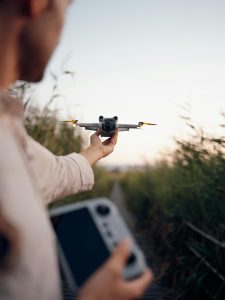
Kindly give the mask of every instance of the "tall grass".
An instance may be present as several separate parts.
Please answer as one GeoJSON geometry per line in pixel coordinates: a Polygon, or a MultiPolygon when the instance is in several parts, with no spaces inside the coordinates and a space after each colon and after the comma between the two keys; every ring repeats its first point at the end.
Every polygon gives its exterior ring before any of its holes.
{"type": "MultiPolygon", "coordinates": [[[[53,73],[54,84],[52,88],[52,94],[49,100],[45,106],[40,108],[32,102],[34,90],[32,86],[26,83],[18,83],[12,90],[17,93],[19,97],[23,99],[25,112],[25,126],[29,135],[56,155],[66,155],[75,152],[79,153],[81,150],[85,141],[82,135],[72,126],[68,124],[60,122],[58,115],[58,111],[51,108],[51,105],[60,94],[58,90],[58,78],[53,73]]],[[[109,173],[102,167],[96,166],[94,167],[95,181],[94,188],[90,191],[71,196],[54,203],[54,205],[61,205],[65,203],[79,201],[85,199],[105,196],[109,196],[112,186],[112,179],[109,173]]],[[[65,72],[68,76],[68,71],[65,72]]]]}
{"type": "MultiPolygon", "coordinates": [[[[189,139],[176,141],[177,146],[175,151],[171,154],[172,158],[172,162],[162,161],[153,166],[146,166],[142,172],[130,173],[126,174],[124,181],[127,197],[131,206],[137,206],[137,209],[141,209],[143,199],[146,199],[147,206],[151,206],[153,201],[164,211],[192,222],[204,230],[222,238],[224,235],[225,211],[225,167],[224,142],[223,138],[213,138],[197,128],[193,127],[193,133],[189,139]]],[[[145,215],[147,210],[144,210],[145,215]]]]}
{"type": "MultiPolygon", "coordinates": [[[[224,251],[191,230],[186,228],[181,221],[190,222],[206,233],[223,243],[225,235],[225,166],[224,141],[223,137],[216,138],[189,124],[192,133],[186,140],[176,140],[176,150],[171,154],[172,160],[168,161],[162,161],[153,166],[146,166],[142,172],[128,172],[124,177],[122,182],[126,193],[127,202],[137,217],[140,225],[148,226],[156,246],[156,251],[162,258],[162,274],[171,278],[174,287],[183,289],[194,299],[199,299],[205,295],[205,299],[223,299],[220,292],[216,297],[217,287],[221,287],[215,279],[215,274],[208,269],[202,261],[198,259],[190,252],[190,248],[197,252],[222,274],[225,275],[225,258],[224,251]]],[[[224,287],[222,291],[224,296],[225,292],[224,287]]]]}

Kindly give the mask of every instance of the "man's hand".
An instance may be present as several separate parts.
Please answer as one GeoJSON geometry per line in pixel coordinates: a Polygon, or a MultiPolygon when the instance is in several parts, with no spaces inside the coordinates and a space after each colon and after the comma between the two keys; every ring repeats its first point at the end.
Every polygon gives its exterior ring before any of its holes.
{"type": "Polygon", "coordinates": [[[95,164],[96,162],[102,158],[107,156],[111,153],[112,153],[117,142],[118,134],[118,129],[114,135],[103,142],[101,140],[99,137],[102,131],[98,130],[91,136],[91,142],[89,147],[81,152],[81,156],[82,155],[87,159],[91,166],[95,164]]]}
{"type": "Polygon", "coordinates": [[[106,262],[104,266],[97,271],[87,282],[81,290],[77,300],[133,300],[139,298],[144,292],[147,287],[152,283],[153,279],[153,275],[151,271],[147,269],[143,275],[139,278],[132,281],[125,281],[123,277],[123,271],[130,253],[130,242],[126,240],[119,245],[115,250],[111,258],[106,262]]]}

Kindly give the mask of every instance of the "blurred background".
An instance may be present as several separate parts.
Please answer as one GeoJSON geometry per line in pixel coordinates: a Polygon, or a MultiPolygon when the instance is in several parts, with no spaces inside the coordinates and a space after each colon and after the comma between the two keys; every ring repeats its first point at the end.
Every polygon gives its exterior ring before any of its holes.
{"type": "Polygon", "coordinates": [[[36,100],[39,105],[43,105],[47,102],[51,89],[52,82],[50,71],[57,75],[61,74],[62,68],[74,72],[74,78],[61,78],[59,82],[59,89],[63,97],[56,100],[53,105],[60,109],[60,119],[70,116],[84,122],[97,122],[99,115],[110,116],[118,115],[120,122],[129,122],[148,121],[157,123],[158,127],[147,127],[137,132],[122,133],[116,150],[113,155],[104,160],[103,164],[112,165],[135,165],[147,162],[152,163],[168,150],[174,149],[173,137],[183,136],[187,130],[184,123],[179,117],[185,113],[183,107],[189,106],[189,113],[196,125],[200,125],[208,131],[215,133],[219,132],[218,125],[221,121],[220,112],[224,110],[225,82],[225,45],[224,36],[225,20],[224,16],[225,4],[222,0],[179,1],[149,0],[76,0],[69,9],[61,41],[50,63],[44,82],[37,86],[36,100]]]}
{"type": "Polygon", "coordinates": [[[59,204],[102,196],[108,196],[123,204],[121,209],[129,211],[147,247],[146,254],[149,258],[149,263],[154,269],[161,291],[165,287],[171,289],[173,294],[172,298],[161,297],[155,299],[221,299],[225,299],[225,159],[224,151],[225,141],[225,101],[225,2],[221,0],[153,0],[76,0],[68,11],[63,34],[58,47],[50,62],[43,82],[37,85],[18,83],[16,88],[24,100],[25,106],[25,122],[28,132],[37,140],[58,155],[64,155],[79,150],[89,143],[90,132],[59,122],[69,118],[78,119],[82,122],[97,122],[99,115],[110,117],[117,115],[121,123],[145,121],[156,123],[159,125],[140,130],[121,133],[114,153],[94,167],[96,185],[92,191],[64,199],[59,204]]]}

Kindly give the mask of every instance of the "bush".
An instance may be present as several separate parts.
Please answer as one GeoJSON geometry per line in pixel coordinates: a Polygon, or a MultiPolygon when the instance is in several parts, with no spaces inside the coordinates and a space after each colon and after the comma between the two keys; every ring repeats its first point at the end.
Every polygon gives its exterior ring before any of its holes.
{"type": "Polygon", "coordinates": [[[222,286],[218,274],[225,275],[225,258],[223,245],[225,229],[225,169],[224,138],[215,138],[191,125],[191,136],[185,140],[176,140],[177,148],[171,155],[172,161],[162,161],[151,167],[147,165],[142,172],[130,172],[125,175],[122,181],[128,205],[138,218],[138,224],[148,226],[150,235],[153,236],[156,252],[162,259],[161,272],[162,277],[170,278],[173,285],[176,289],[187,295],[192,299],[224,299],[225,290],[222,286]],[[205,233],[206,238],[185,225],[190,222],[205,233]],[[208,239],[208,235],[219,242],[221,246],[208,239]],[[192,253],[198,253],[198,257],[192,253]],[[202,257],[207,263],[203,263],[202,257]],[[212,267],[207,266],[208,262],[212,267]],[[213,270],[218,271],[217,275],[213,270]]]}

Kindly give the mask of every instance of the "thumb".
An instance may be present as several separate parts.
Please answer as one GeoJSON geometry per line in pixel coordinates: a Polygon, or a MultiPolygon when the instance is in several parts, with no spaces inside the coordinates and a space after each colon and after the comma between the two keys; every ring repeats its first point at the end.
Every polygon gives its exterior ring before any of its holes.
{"type": "Polygon", "coordinates": [[[102,132],[101,129],[97,129],[97,132],[96,130],[95,135],[100,136],[102,132]]]}
{"type": "Polygon", "coordinates": [[[127,261],[131,251],[131,241],[128,239],[126,239],[122,241],[115,249],[110,260],[110,264],[111,263],[115,266],[119,267],[122,271],[127,261]]]}

